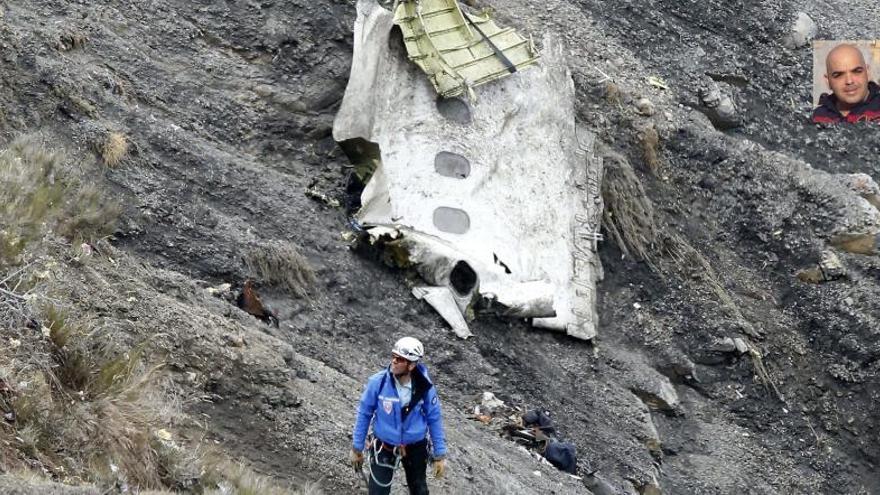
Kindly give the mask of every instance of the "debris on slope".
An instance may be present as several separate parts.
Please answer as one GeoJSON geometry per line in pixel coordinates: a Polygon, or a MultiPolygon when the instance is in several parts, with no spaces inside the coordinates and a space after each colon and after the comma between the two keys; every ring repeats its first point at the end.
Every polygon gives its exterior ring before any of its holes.
{"type": "Polygon", "coordinates": [[[370,0],[359,1],[354,60],[348,86],[334,124],[334,138],[339,142],[371,142],[379,149],[376,167],[363,191],[356,219],[363,226],[368,243],[388,252],[385,257],[400,268],[414,267],[431,287],[417,288],[415,294],[436,307],[461,338],[471,335],[466,323],[480,297],[506,308],[508,315],[530,319],[535,326],[558,330],[584,340],[596,336],[595,282],[602,274],[596,258],[601,200],[599,194],[601,178],[600,164],[593,158],[592,135],[575,125],[573,85],[562,46],[550,37],[545,39],[543,62],[527,72],[486,85],[478,102],[457,101],[469,117],[465,124],[448,119],[430,88],[417,78],[399,50],[390,49],[391,14],[370,0]]]}
{"type": "Polygon", "coordinates": [[[500,29],[487,15],[469,14],[462,9],[457,0],[407,0],[395,3],[394,23],[400,26],[409,59],[419,66],[427,75],[438,93],[445,99],[466,94],[475,100],[473,88],[516,72],[536,63],[539,56],[530,38],[528,41],[511,28],[500,29]]]}

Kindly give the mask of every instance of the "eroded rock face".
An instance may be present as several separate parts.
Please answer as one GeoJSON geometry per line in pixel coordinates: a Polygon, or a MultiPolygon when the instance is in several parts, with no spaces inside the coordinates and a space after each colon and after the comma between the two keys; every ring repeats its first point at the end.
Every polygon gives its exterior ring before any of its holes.
{"type": "MultiPolygon", "coordinates": [[[[546,37],[540,65],[480,87],[475,101],[440,100],[423,73],[406,60],[392,27],[391,13],[370,0],[358,2],[358,20],[355,26],[355,52],[349,85],[334,124],[334,139],[343,142],[360,139],[378,144],[381,162],[363,191],[358,219],[367,227],[401,225],[413,232],[398,231],[420,245],[408,249],[411,264],[431,263],[431,251],[449,253],[440,264],[466,263],[479,279],[469,288],[505,307],[516,316],[534,318],[533,325],[556,329],[585,340],[596,336],[595,282],[598,277],[596,245],[601,207],[597,192],[601,175],[598,164],[592,157],[592,134],[576,130],[574,114],[574,88],[560,41],[546,37]]],[[[449,285],[451,293],[462,292],[451,285],[449,276],[425,278],[431,284],[449,285]]],[[[453,325],[460,336],[468,335],[457,318],[453,325]]]]}

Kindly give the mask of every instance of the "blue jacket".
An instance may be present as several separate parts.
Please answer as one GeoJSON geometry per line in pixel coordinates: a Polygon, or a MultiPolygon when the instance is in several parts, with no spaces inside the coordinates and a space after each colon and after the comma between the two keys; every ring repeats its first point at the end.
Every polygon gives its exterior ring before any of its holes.
{"type": "Polygon", "coordinates": [[[374,436],[390,445],[406,445],[424,440],[429,432],[433,445],[434,457],[446,456],[446,445],[440,405],[436,390],[427,375],[427,368],[422,364],[418,364],[411,374],[413,386],[412,398],[409,407],[401,408],[393,377],[388,368],[371,376],[367,382],[359,404],[353,436],[353,449],[363,450],[368,429],[372,420],[374,436]]]}

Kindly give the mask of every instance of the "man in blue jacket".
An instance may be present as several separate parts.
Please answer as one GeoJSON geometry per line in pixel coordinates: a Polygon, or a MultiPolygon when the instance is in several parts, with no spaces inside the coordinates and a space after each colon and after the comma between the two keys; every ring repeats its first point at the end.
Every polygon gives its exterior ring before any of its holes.
{"type": "Polygon", "coordinates": [[[428,377],[427,368],[419,362],[424,357],[424,349],[421,342],[411,337],[403,337],[394,344],[390,366],[369,378],[360,401],[353,436],[352,464],[359,472],[364,462],[365,445],[369,427],[372,422],[372,439],[366,447],[369,464],[369,495],[384,495],[389,494],[395,468],[403,464],[410,495],[428,495],[426,472],[429,455],[427,437],[429,433],[433,446],[433,465],[435,478],[442,477],[445,472],[446,445],[439,401],[435,388],[428,377]]]}

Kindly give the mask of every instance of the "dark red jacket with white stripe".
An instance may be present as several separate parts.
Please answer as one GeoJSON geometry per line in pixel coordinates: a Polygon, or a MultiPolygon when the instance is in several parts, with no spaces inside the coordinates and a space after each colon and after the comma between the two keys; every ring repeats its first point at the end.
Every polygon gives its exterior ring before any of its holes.
{"type": "Polygon", "coordinates": [[[837,98],[832,94],[823,94],[820,98],[818,107],[813,111],[812,120],[815,123],[853,123],[863,121],[871,121],[880,122],[880,86],[873,82],[869,82],[868,85],[869,94],[867,100],[850,110],[849,114],[845,117],[837,110],[836,106],[837,98]]]}

